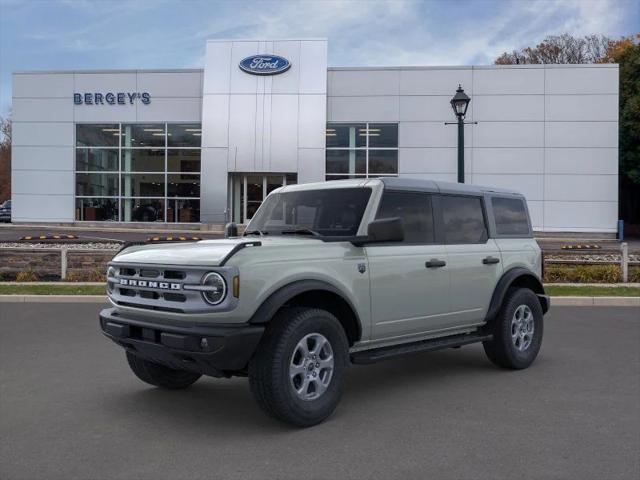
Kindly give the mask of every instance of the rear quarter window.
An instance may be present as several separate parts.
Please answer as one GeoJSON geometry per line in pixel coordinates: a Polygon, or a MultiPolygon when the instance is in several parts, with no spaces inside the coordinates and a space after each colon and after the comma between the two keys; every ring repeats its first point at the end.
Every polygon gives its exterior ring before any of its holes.
{"type": "Polygon", "coordinates": [[[496,226],[496,233],[499,235],[509,236],[510,235],[529,235],[530,233],[528,218],[524,200],[516,198],[509,198],[493,197],[491,201],[494,218],[496,226]]]}
{"type": "Polygon", "coordinates": [[[443,195],[441,198],[442,214],[445,233],[445,242],[448,244],[463,244],[484,243],[488,240],[488,235],[484,217],[481,198],[475,197],[452,195],[443,195]]]}

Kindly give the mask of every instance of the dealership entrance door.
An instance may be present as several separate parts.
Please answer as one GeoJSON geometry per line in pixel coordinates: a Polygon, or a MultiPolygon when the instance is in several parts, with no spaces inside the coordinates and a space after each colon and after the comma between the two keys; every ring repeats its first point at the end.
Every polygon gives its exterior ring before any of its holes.
{"type": "Polygon", "coordinates": [[[232,221],[237,223],[246,224],[251,219],[258,208],[269,193],[282,186],[289,185],[297,183],[297,175],[293,173],[237,173],[229,175],[229,209],[232,221]]]}

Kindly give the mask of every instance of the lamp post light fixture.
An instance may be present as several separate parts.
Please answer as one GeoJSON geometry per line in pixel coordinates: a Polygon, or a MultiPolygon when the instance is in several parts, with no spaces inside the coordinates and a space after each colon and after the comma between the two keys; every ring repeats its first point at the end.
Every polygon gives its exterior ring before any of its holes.
{"type": "MultiPolygon", "coordinates": [[[[460,83],[454,96],[450,101],[453,111],[457,118],[458,134],[458,183],[464,183],[465,179],[464,164],[464,119],[471,99],[466,95],[460,83]]],[[[444,122],[447,124],[451,124],[455,122],[444,122]]],[[[468,122],[471,123],[478,123],[476,122],[468,122]]]]}

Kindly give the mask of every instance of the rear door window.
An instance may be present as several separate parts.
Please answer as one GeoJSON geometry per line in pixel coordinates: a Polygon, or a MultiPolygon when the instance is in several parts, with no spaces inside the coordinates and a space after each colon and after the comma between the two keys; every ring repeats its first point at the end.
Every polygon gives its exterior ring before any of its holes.
{"type": "Polygon", "coordinates": [[[530,235],[529,223],[526,210],[523,199],[514,198],[494,197],[491,199],[493,212],[495,220],[497,234],[506,236],[513,235],[530,235]]]}
{"type": "Polygon", "coordinates": [[[403,243],[413,244],[434,243],[434,228],[431,195],[420,193],[404,192],[384,191],[376,219],[400,217],[403,221],[405,237],[403,243]]]}
{"type": "Polygon", "coordinates": [[[484,243],[488,240],[488,235],[482,205],[482,200],[478,197],[451,195],[442,195],[441,200],[442,214],[445,233],[445,242],[448,244],[461,244],[484,243]]]}

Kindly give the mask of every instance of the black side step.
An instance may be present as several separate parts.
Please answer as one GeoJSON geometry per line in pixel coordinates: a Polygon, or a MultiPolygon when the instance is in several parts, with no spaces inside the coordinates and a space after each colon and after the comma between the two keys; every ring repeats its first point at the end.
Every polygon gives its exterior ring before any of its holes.
{"type": "Polygon", "coordinates": [[[492,334],[476,333],[471,333],[425,340],[406,344],[396,345],[358,352],[352,353],[351,358],[352,363],[357,364],[368,364],[392,358],[409,354],[432,351],[449,348],[452,348],[479,342],[488,341],[492,339],[492,334]]]}

